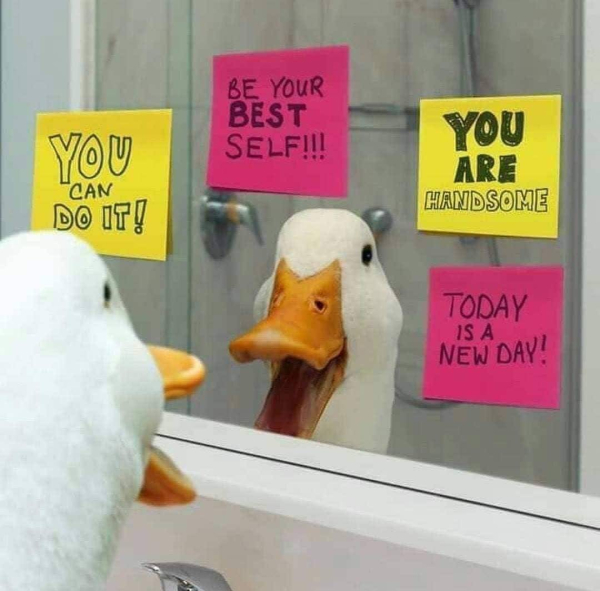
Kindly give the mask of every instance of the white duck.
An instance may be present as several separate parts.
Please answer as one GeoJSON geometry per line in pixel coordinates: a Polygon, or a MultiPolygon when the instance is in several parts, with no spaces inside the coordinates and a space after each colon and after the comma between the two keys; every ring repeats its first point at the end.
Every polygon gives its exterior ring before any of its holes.
{"type": "Polygon", "coordinates": [[[237,361],[244,362],[260,359],[271,361],[272,384],[263,409],[256,422],[256,428],[369,451],[386,452],[390,438],[397,345],[402,323],[402,310],[378,260],[374,237],[366,223],[352,212],[330,209],[309,209],[296,214],[285,223],[279,235],[274,272],[261,288],[255,302],[256,326],[230,344],[230,352],[237,361]]]}
{"type": "Polygon", "coordinates": [[[161,348],[150,350],[138,340],[130,323],[114,281],[102,260],[82,241],[67,233],[38,232],[18,235],[0,242],[0,527],[0,589],[36,589],[50,591],[102,589],[116,546],[120,526],[136,497],[149,504],[162,505],[190,502],[195,495],[192,485],[164,455],[150,446],[161,417],[165,398],[189,394],[203,379],[204,369],[199,360],[184,353],[161,348]]]}

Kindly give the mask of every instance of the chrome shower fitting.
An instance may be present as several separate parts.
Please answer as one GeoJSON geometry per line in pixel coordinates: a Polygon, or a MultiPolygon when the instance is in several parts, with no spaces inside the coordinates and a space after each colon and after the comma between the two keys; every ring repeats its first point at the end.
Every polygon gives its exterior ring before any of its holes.
{"type": "Polygon", "coordinates": [[[234,240],[238,225],[244,225],[249,228],[260,245],[264,244],[257,210],[252,204],[239,201],[234,193],[208,188],[200,200],[200,228],[205,247],[212,259],[223,259],[230,251],[234,240]]]}

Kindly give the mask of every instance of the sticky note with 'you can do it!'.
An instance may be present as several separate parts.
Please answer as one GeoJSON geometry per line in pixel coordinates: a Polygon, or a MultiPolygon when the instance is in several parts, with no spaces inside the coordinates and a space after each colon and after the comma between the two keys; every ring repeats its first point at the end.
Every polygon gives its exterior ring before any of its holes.
{"type": "Polygon", "coordinates": [[[347,195],[348,169],[348,89],[349,47],[335,46],[214,56],[213,64],[213,84],[211,130],[207,183],[210,187],[246,191],[280,193],[326,197],[343,197],[347,195]]]}
{"type": "Polygon", "coordinates": [[[430,271],[429,309],[424,380],[424,398],[490,404],[555,409],[560,407],[562,320],[563,302],[563,267],[458,267],[454,268],[435,268],[430,271]]]}
{"type": "Polygon", "coordinates": [[[100,254],[165,261],[168,243],[172,114],[170,110],[44,113],[37,116],[32,214],[32,230],[52,229],[72,232],[89,242],[100,254]]]}

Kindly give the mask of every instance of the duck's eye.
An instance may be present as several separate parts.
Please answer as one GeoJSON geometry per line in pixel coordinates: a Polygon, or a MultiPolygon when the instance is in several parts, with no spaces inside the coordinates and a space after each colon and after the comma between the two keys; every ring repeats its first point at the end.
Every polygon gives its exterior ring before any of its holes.
{"type": "Polygon", "coordinates": [[[362,250],[362,263],[367,266],[369,265],[373,257],[373,253],[372,246],[370,245],[365,245],[362,250]]]}
{"type": "Polygon", "coordinates": [[[110,286],[108,282],[107,281],[104,285],[103,291],[104,299],[104,307],[108,307],[110,303],[112,295],[112,292],[110,286]]]}

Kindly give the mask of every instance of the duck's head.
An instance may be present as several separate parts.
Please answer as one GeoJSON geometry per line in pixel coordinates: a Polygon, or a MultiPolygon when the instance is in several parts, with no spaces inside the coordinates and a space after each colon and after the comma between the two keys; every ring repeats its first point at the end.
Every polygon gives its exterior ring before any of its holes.
{"type": "MultiPolygon", "coordinates": [[[[124,447],[134,450],[139,465],[146,467],[139,500],[154,505],[189,503],[195,496],[194,487],[166,456],[152,447],[152,440],[160,421],[165,400],[191,394],[204,378],[204,367],[198,359],[186,353],[165,348],[145,346],[136,336],[114,280],[104,262],[86,243],[70,234],[57,232],[32,232],[13,236],[0,242],[0,276],[2,280],[0,331],[3,337],[0,341],[0,385],[7,389],[24,386],[18,394],[20,407],[15,413],[27,414],[32,409],[45,409],[44,415],[64,417],[65,428],[81,430],[81,445],[96,445],[98,457],[103,453],[117,456],[124,447]],[[21,360],[14,357],[16,351],[22,351],[21,360]]],[[[128,475],[114,474],[120,479],[129,486],[128,475]]]]}
{"type": "MultiPolygon", "coordinates": [[[[310,209],[296,214],[287,221],[279,235],[274,272],[260,290],[255,303],[255,314],[259,321],[250,331],[230,343],[230,352],[237,361],[244,363],[259,359],[270,361],[272,382],[264,407],[256,422],[256,428],[306,438],[311,437],[325,409],[344,381],[355,375],[393,370],[397,353],[397,343],[402,323],[401,307],[387,280],[378,258],[374,237],[366,223],[350,211],[331,209],[310,209]]],[[[372,395],[364,391],[365,399],[372,395]]]]}

